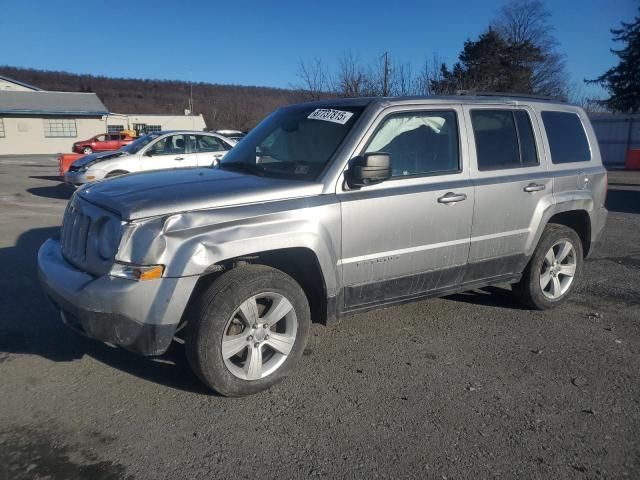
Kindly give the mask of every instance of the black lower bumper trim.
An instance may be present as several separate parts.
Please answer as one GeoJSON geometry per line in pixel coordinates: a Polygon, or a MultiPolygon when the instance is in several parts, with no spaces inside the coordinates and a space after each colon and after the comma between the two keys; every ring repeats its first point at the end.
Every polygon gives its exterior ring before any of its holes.
{"type": "Polygon", "coordinates": [[[70,305],[64,305],[55,298],[50,298],[61,312],[63,322],[71,329],[87,337],[116,345],[138,354],[147,356],[160,355],[166,351],[174,337],[176,325],[165,325],[143,324],[118,314],[84,311],[79,311],[70,305]]]}

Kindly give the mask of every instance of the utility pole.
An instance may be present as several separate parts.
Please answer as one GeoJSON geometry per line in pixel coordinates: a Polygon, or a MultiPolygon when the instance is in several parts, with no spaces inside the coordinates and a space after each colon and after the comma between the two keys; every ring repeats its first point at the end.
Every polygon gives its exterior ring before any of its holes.
{"type": "Polygon", "coordinates": [[[383,56],[384,56],[384,60],[383,83],[383,93],[382,91],[383,96],[389,96],[389,77],[390,71],[389,67],[388,52],[385,52],[383,56]]]}
{"type": "Polygon", "coordinates": [[[193,84],[194,83],[190,82],[190,94],[189,105],[190,113],[193,114],[194,105],[193,104],[193,84]]]}

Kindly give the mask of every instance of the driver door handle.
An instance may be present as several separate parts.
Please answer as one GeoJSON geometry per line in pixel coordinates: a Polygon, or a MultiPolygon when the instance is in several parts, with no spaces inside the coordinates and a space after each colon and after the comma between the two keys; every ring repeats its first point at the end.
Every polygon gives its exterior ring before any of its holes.
{"type": "Polygon", "coordinates": [[[446,194],[438,198],[437,201],[440,203],[447,204],[451,204],[462,201],[466,200],[467,198],[466,194],[457,194],[453,192],[447,192],[446,194]]]}
{"type": "Polygon", "coordinates": [[[543,190],[546,188],[545,185],[536,183],[531,183],[529,184],[523,188],[524,191],[529,193],[543,190]]]}
{"type": "Polygon", "coordinates": [[[175,157],[174,160],[179,161],[185,160],[184,159],[184,157],[175,157]]]}

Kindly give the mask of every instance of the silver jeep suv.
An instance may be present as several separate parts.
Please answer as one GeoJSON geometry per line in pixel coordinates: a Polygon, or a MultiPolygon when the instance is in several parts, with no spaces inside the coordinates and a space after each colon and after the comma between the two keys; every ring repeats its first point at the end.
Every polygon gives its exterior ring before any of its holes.
{"type": "Polygon", "coordinates": [[[246,395],[266,389],[286,376],[301,358],[312,320],[330,322],[347,314],[432,296],[439,296],[498,283],[508,283],[527,308],[548,309],[565,300],[580,278],[584,258],[592,249],[605,223],[606,172],[602,165],[596,138],[585,112],[577,107],[538,99],[488,96],[456,97],[350,99],[301,104],[279,109],[248,134],[215,168],[196,168],[138,173],[89,184],[75,192],[66,210],[60,240],[49,239],[38,254],[40,280],[67,325],[83,334],[146,355],[162,355],[179,331],[184,334],[189,364],[204,383],[224,395],[246,395]]]}

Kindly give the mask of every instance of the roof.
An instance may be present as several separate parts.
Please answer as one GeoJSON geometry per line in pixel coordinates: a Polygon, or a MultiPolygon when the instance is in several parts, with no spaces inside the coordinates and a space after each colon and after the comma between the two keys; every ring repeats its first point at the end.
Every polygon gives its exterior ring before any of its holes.
{"type": "Polygon", "coordinates": [[[40,91],[0,91],[0,113],[8,114],[53,115],[98,116],[107,114],[108,110],[95,93],[60,92],[40,91]]]}
{"type": "Polygon", "coordinates": [[[25,88],[27,88],[33,91],[41,91],[43,90],[37,87],[17,80],[12,78],[0,75],[0,80],[2,80],[19,85],[25,88]]]}
{"type": "Polygon", "coordinates": [[[460,104],[499,104],[514,105],[538,102],[543,103],[567,106],[568,104],[559,100],[554,100],[544,97],[539,97],[525,94],[521,95],[513,94],[480,94],[470,95],[465,94],[461,95],[406,96],[390,97],[366,97],[326,99],[298,104],[307,107],[365,107],[372,104],[387,105],[428,104],[453,103],[460,104]]]}

